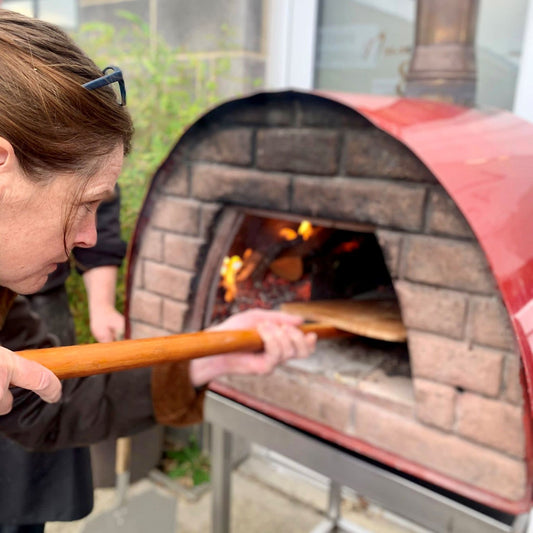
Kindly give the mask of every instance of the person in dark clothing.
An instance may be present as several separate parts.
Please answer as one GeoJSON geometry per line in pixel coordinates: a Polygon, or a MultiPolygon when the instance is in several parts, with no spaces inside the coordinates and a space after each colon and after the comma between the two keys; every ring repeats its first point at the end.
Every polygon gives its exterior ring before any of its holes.
{"type": "MultiPolygon", "coordinates": [[[[64,521],[75,520],[86,515],[91,510],[93,489],[90,450],[84,447],[63,449],[52,452],[32,452],[0,434],[0,533],[43,533],[46,521],[64,521]]],[[[124,327],[124,316],[115,309],[116,272],[126,254],[126,243],[120,238],[120,195],[118,184],[113,197],[100,205],[97,214],[97,244],[92,248],[75,248],[72,252],[78,272],[84,277],[88,274],[93,277],[86,285],[88,295],[92,300],[90,311],[91,328],[96,339],[102,342],[110,341],[122,334],[124,327]]],[[[39,316],[50,335],[45,344],[66,346],[76,344],[75,328],[65,284],[71,272],[71,262],[64,262],[50,275],[43,289],[32,295],[26,296],[30,307],[39,316]]],[[[1,344],[16,351],[35,346],[35,338],[29,340],[16,334],[12,323],[19,320],[23,301],[21,297],[17,303],[6,317],[6,325],[0,335],[1,344]],[[11,332],[13,339],[6,338],[11,332]]]]}
{"type": "MultiPolygon", "coordinates": [[[[49,274],[66,261],[74,248],[92,248],[96,243],[96,211],[99,205],[113,194],[124,157],[129,151],[133,129],[130,117],[125,107],[125,87],[120,68],[108,67],[102,73],[65,33],[53,25],[0,9],[0,196],[0,414],[0,434],[31,451],[42,452],[70,449],[73,454],[65,461],[83,462],[84,447],[106,439],[135,434],[156,424],[181,425],[197,422],[201,419],[206,383],[221,375],[231,373],[268,373],[276,365],[292,357],[307,357],[314,348],[317,335],[304,333],[296,327],[302,321],[297,317],[272,311],[252,310],[234,315],[212,330],[257,329],[265,348],[262,353],[224,354],[128,371],[63,380],[61,399],[56,378],[38,365],[31,365],[13,353],[14,347],[37,348],[50,345],[54,341],[37,315],[31,311],[28,299],[16,294],[33,294],[43,287],[49,274]],[[117,101],[111,83],[119,83],[122,100],[117,101]]],[[[26,532],[42,526],[42,507],[17,485],[18,478],[30,476],[26,463],[20,462],[1,481],[9,499],[1,505],[16,507],[25,514],[26,532]]],[[[56,498],[52,504],[65,521],[85,515],[92,508],[92,494],[86,494],[81,503],[72,500],[89,486],[82,474],[69,474],[59,480],[65,499],[56,498]]],[[[52,493],[45,477],[37,471],[33,480],[52,493]]]]}

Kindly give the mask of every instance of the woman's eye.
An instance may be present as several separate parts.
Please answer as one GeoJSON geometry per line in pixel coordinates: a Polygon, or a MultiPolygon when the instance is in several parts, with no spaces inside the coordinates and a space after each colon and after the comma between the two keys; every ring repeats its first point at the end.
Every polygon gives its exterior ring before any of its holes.
{"type": "Polygon", "coordinates": [[[96,211],[100,202],[98,201],[91,201],[93,202],[89,202],[82,204],[85,209],[89,212],[92,213],[96,213],[96,211]]]}

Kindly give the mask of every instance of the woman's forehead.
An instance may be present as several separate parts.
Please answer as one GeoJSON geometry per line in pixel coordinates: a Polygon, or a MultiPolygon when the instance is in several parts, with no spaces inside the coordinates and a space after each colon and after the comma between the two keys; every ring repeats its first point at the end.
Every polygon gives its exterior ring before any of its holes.
{"type": "Polygon", "coordinates": [[[83,199],[94,197],[97,199],[105,199],[113,196],[116,182],[122,167],[123,159],[123,153],[122,146],[116,148],[113,152],[101,160],[96,167],[96,172],[88,181],[83,194],[83,199]]]}

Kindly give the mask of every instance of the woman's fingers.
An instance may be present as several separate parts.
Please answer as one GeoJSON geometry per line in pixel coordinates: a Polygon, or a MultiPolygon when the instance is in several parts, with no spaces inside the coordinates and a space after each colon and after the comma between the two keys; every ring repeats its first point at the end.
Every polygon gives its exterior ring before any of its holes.
{"type": "Polygon", "coordinates": [[[315,350],[317,337],[316,333],[311,333],[305,334],[300,330],[296,328],[286,327],[285,325],[284,330],[289,342],[290,342],[293,350],[293,355],[290,357],[299,358],[306,358],[315,350]]]}
{"type": "Polygon", "coordinates": [[[258,324],[257,329],[263,340],[264,346],[264,356],[265,362],[270,369],[282,362],[292,358],[307,358],[315,348],[317,335],[313,333],[305,334],[300,330],[292,326],[285,324],[280,325],[270,322],[258,324]]]}
{"type": "Polygon", "coordinates": [[[0,399],[0,415],[3,415],[8,413],[11,411],[13,402],[13,397],[9,389],[7,389],[1,394],[0,399]]]}
{"type": "Polygon", "coordinates": [[[34,391],[45,401],[49,403],[57,402],[61,396],[61,384],[58,378],[48,369],[37,363],[12,353],[12,358],[10,364],[12,369],[11,372],[10,383],[16,386],[34,391]]]}
{"type": "Polygon", "coordinates": [[[51,371],[39,364],[19,356],[7,349],[0,347],[0,415],[6,414],[11,410],[13,402],[13,396],[9,389],[10,385],[18,386],[35,392],[40,395],[42,399],[48,402],[53,402],[58,401],[61,395],[61,385],[59,380],[51,371]]]}

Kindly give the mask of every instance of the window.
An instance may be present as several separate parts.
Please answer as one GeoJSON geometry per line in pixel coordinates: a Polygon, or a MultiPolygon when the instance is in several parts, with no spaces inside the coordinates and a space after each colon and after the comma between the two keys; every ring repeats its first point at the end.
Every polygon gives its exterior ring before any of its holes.
{"type": "Polygon", "coordinates": [[[76,28],[78,24],[78,4],[77,0],[4,0],[1,3],[3,8],[18,12],[28,16],[36,17],[53,23],[67,30],[76,28]]]}

